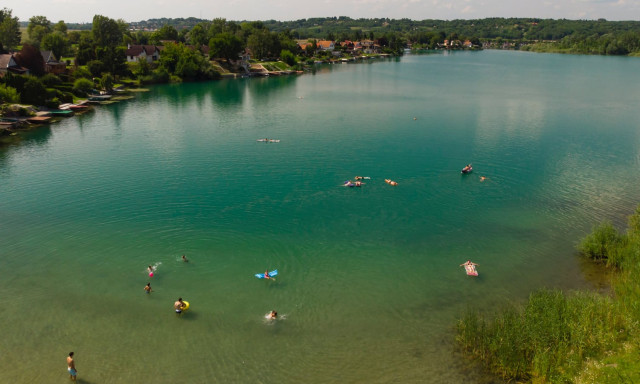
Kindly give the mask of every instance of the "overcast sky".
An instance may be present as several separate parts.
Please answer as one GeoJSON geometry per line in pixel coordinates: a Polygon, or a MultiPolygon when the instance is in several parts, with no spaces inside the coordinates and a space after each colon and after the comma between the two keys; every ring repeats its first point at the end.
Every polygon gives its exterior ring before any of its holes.
{"type": "Polygon", "coordinates": [[[63,20],[67,22],[91,22],[95,14],[130,22],[158,18],[196,17],[205,19],[222,18],[235,21],[248,20],[293,20],[316,17],[348,16],[352,18],[407,18],[415,20],[432,19],[471,19],[491,17],[523,17],[581,19],[640,20],[640,0],[317,0],[313,1],[303,0],[151,0],[2,0],[0,8],[7,8],[23,22],[34,16],[45,16],[52,22],[63,20]]]}

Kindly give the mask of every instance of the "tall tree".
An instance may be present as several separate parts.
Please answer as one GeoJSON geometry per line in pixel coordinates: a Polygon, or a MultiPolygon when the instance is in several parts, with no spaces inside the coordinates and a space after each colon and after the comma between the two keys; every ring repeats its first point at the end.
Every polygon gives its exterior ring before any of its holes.
{"type": "Polygon", "coordinates": [[[93,19],[93,23],[91,32],[94,43],[99,46],[108,47],[114,47],[122,43],[122,39],[123,35],[120,24],[114,20],[105,16],[95,15],[93,19]]]}
{"type": "Polygon", "coordinates": [[[21,38],[21,34],[19,25],[19,21],[17,17],[12,17],[12,10],[5,8],[0,11],[0,45],[7,49],[15,48],[20,42],[21,38]]]}
{"type": "Polygon", "coordinates": [[[219,57],[224,58],[228,61],[231,59],[237,59],[239,54],[242,50],[243,46],[241,39],[234,35],[228,32],[224,32],[217,35],[209,41],[209,47],[210,49],[209,56],[213,58],[217,58],[219,57]]]}
{"type": "Polygon", "coordinates": [[[56,32],[60,32],[65,35],[67,34],[67,30],[68,30],[66,23],[62,20],[61,20],[53,26],[53,31],[56,32]]]}
{"type": "Polygon", "coordinates": [[[60,32],[56,31],[45,36],[42,42],[42,46],[44,49],[51,50],[58,61],[65,54],[69,45],[69,42],[65,35],[60,32]]]}

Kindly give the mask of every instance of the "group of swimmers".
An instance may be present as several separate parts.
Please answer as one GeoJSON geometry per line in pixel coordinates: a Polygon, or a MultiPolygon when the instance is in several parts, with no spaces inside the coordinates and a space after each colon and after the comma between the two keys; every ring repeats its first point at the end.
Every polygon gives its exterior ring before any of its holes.
{"type": "MultiPolygon", "coordinates": [[[[174,309],[176,314],[180,315],[188,308],[188,304],[183,301],[182,297],[179,297],[175,303],[174,301],[174,309]]],[[[277,311],[273,310],[265,316],[267,319],[274,320],[277,318],[277,311]]],[[[147,269],[149,277],[153,277],[155,268],[149,265],[147,269]]],[[[145,293],[150,294],[152,290],[150,282],[148,282],[144,288],[145,293]]],[[[267,279],[276,280],[269,275],[269,271],[267,269],[264,274],[264,278],[267,279]]],[[[183,253],[181,260],[184,262],[190,262],[183,253]]]]}

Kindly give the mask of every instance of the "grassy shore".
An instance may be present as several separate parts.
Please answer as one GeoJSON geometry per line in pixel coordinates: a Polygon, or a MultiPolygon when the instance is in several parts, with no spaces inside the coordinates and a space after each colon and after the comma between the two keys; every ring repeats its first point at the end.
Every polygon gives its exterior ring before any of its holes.
{"type": "Polygon", "coordinates": [[[609,223],[600,224],[577,245],[580,253],[614,272],[612,281],[613,295],[608,296],[592,292],[578,292],[566,293],[556,290],[541,290],[531,294],[525,305],[506,308],[493,316],[486,317],[474,310],[469,310],[457,324],[457,340],[464,353],[471,358],[477,360],[489,371],[508,381],[539,383],[640,383],[640,362],[637,357],[640,350],[640,336],[638,324],[640,317],[640,282],[636,277],[640,269],[640,205],[629,219],[628,231],[620,233],[609,223]]]}

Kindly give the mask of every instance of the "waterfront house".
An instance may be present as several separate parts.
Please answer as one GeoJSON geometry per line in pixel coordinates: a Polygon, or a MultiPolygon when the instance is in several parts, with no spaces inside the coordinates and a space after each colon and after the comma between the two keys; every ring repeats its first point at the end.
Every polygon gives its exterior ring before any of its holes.
{"type": "Polygon", "coordinates": [[[318,51],[319,50],[326,51],[333,51],[335,47],[335,42],[333,41],[324,40],[320,40],[316,43],[318,51]]]}
{"type": "Polygon", "coordinates": [[[51,73],[56,75],[61,74],[66,72],[67,67],[65,62],[61,62],[57,60],[52,51],[40,50],[41,55],[43,59],[45,66],[45,73],[51,73]]]}
{"type": "Polygon", "coordinates": [[[30,74],[27,68],[22,67],[18,65],[13,54],[0,54],[0,77],[4,76],[8,72],[19,74],[30,74]]]}
{"type": "Polygon", "coordinates": [[[126,53],[127,62],[138,62],[139,59],[145,59],[149,63],[157,61],[160,55],[160,47],[153,45],[132,45],[128,44],[127,47],[126,53]]]}

